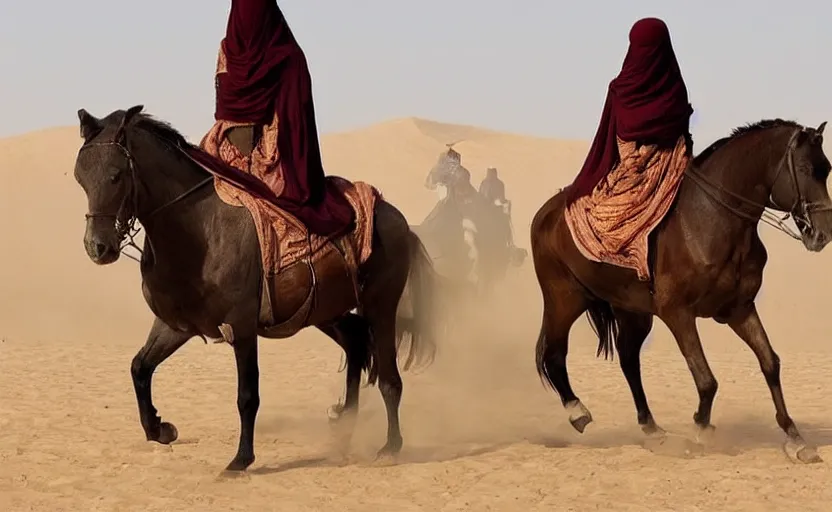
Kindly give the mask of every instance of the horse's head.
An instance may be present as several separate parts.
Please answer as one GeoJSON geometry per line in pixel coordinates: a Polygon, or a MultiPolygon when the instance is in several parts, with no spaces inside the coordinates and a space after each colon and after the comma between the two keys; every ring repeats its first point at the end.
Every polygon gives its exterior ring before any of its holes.
{"type": "Polygon", "coordinates": [[[458,163],[450,162],[439,162],[431,171],[428,175],[425,182],[425,187],[431,190],[435,190],[440,186],[440,200],[449,193],[454,190],[463,190],[471,185],[470,181],[471,177],[469,171],[458,163]]]}
{"type": "Polygon", "coordinates": [[[466,183],[470,184],[470,173],[461,165],[461,155],[449,145],[449,149],[440,155],[437,162],[428,174],[424,182],[425,187],[431,190],[435,190],[439,187],[443,187],[445,192],[457,187],[466,183]]]}
{"type": "Polygon", "coordinates": [[[444,159],[440,158],[439,162],[436,163],[425,178],[424,186],[430,190],[436,190],[438,186],[448,186],[452,175],[454,163],[444,159]]]}
{"type": "Polygon", "coordinates": [[[799,229],[803,244],[810,251],[821,251],[832,239],[832,204],[826,182],[830,172],[830,163],[823,150],[823,132],[827,122],[823,122],[818,128],[804,128],[792,135],[784,160],[778,168],[777,175],[773,178],[770,202],[775,209],[791,213],[799,229]]]}
{"type": "Polygon", "coordinates": [[[102,119],[98,119],[83,109],[79,110],[80,132],[84,142],[77,156],[74,174],[77,181],[86,193],[88,204],[84,245],[89,258],[98,265],[110,264],[118,260],[122,244],[135,222],[137,185],[134,174],[135,163],[126,145],[125,132],[130,121],[143,110],[143,106],[136,106],[124,111],[117,111],[102,119]]]}

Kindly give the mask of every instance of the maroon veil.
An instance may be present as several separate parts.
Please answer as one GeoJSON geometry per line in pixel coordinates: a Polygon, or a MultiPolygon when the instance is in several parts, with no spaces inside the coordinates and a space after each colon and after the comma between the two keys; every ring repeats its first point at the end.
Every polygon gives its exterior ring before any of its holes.
{"type": "Polygon", "coordinates": [[[680,136],[689,136],[689,120],[693,110],[689,102],[687,90],[672,46],[668,28],[662,20],[655,18],[647,18],[637,21],[632,27],[629,37],[630,44],[620,74],[610,83],[600,123],[587,157],[568,194],[570,204],[582,196],[591,194],[596,185],[619,163],[619,157],[616,137],[629,141],[673,146],[680,136]]]}
{"type": "Polygon", "coordinates": [[[276,113],[279,121],[277,145],[285,182],[279,205],[300,219],[311,232],[322,235],[341,234],[350,227],[354,219],[354,211],[346,199],[324,175],[313,102],[311,78],[305,57],[275,0],[232,0],[226,35],[222,43],[226,59],[227,72],[218,76],[215,118],[229,121],[269,124],[276,113]]]}

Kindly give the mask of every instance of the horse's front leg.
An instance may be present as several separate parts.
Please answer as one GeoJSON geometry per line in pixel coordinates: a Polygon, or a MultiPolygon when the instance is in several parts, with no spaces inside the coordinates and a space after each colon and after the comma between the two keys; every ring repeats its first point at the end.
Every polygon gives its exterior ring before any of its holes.
{"type": "Polygon", "coordinates": [[[806,444],[787,410],[780,380],[780,362],[779,358],[773,349],[755,307],[729,321],[729,325],[732,329],[752,350],[757,358],[769,388],[775,406],[777,423],[786,434],[788,438],[785,448],[788,456],[794,461],[808,463],[823,462],[815,448],[806,444]]]}
{"type": "Polygon", "coordinates": [[[239,443],[237,454],[227,467],[226,471],[242,471],[249,467],[255,460],[254,447],[254,431],[256,416],[260,405],[259,388],[258,346],[256,335],[236,338],[233,345],[235,355],[238,378],[238,394],[237,403],[241,424],[239,443]]]}
{"type": "Polygon", "coordinates": [[[182,346],[192,335],[188,333],[174,330],[157,317],[150,331],[146,342],[133,359],[131,366],[131,372],[141,423],[145,432],[147,440],[167,444],[176,440],[178,436],[177,430],[171,423],[163,423],[157,415],[157,411],[152,402],[151,382],[153,374],[156,368],[182,346]]]}
{"type": "Polygon", "coordinates": [[[718,383],[710,368],[703,350],[694,315],[687,311],[678,311],[661,317],[672,333],[693,377],[699,396],[699,404],[693,419],[700,430],[700,435],[710,432],[713,428],[710,421],[713,403],[718,387],[718,383]]]}

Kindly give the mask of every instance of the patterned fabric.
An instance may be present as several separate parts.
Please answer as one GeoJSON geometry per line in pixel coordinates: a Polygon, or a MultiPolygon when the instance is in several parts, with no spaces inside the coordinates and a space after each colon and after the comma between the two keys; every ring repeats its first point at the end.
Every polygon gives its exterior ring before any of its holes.
{"type": "Polygon", "coordinates": [[[276,114],[271,123],[262,127],[262,132],[250,156],[243,155],[236,146],[229,141],[227,135],[230,129],[241,126],[250,126],[250,124],[227,121],[216,121],[209,132],[205,136],[200,144],[203,148],[207,147],[214,148],[214,154],[226,163],[253,175],[263,181],[277,196],[281,195],[284,185],[283,175],[277,146],[278,128],[278,119],[276,114]]]}
{"type": "MultiPolygon", "coordinates": [[[[255,196],[231,183],[216,177],[214,181],[215,188],[221,200],[229,205],[245,207],[252,216],[257,232],[263,268],[266,275],[275,275],[288,266],[303,259],[314,260],[316,255],[333,238],[311,234],[303,223],[297,218],[268,201],[255,196]]],[[[355,211],[355,227],[347,236],[351,250],[356,257],[354,262],[347,261],[354,276],[357,271],[357,266],[366,262],[370,256],[372,249],[375,203],[381,197],[379,192],[371,185],[361,182],[351,182],[342,178],[331,176],[326,178],[334,182],[355,211]]],[[[202,149],[215,157],[223,158],[219,146],[210,144],[213,139],[203,140],[202,149]]]]}
{"type": "Polygon", "coordinates": [[[652,144],[638,147],[636,143],[617,140],[620,162],[607,176],[598,183],[591,194],[579,198],[565,209],[565,219],[577,247],[587,259],[635,270],[640,280],[650,280],[648,262],[648,236],[666,215],[674,201],[689,161],[685,137],[680,137],[673,149],[660,149],[652,144]]]}
{"type": "MultiPolygon", "coordinates": [[[[244,206],[251,214],[255,224],[260,245],[262,264],[266,275],[275,275],[291,264],[306,259],[314,261],[315,257],[326,244],[332,241],[330,238],[311,234],[298,219],[265,200],[260,199],[245,191],[219,179],[215,179],[215,187],[221,200],[233,206],[244,206]]],[[[356,266],[349,270],[356,276],[358,265],[365,263],[371,254],[372,248],[375,202],[380,196],[379,192],[369,184],[361,182],[353,182],[337,177],[327,177],[333,180],[356,212],[355,229],[347,237],[356,261],[352,262],[348,259],[346,264],[356,266]]]]}
{"type": "MultiPolygon", "coordinates": [[[[227,138],[228,131],[233,128],[243,126],[251,126],[251,123],[245,123],[222,120],[217,120],[201,142],[203,148],[207,146],[215,149],[215,156],[219,156],[224,162],[253,175],[263,181],[277,196],[281,195],[284,186],[283,173],[281,169],[277,142],[278,132],[278,117],[275,112],[270,123],[262,128],[259,139],[250,156],[243,155],[227,138]]],[[[226,57],[221,44],[218,53],[216,71],[217,76],[226,72],[226,57]]]]}
{"type": "MultiPolygon", "coordinates": [[[[260,242],[263,267],[267,274],[276,274],[285,267],[301,259],[313,257],[330,239],[326,237],[312,235],[300,220],[266,200],[261,199],[228,182],[215,177],[215,188],[220,198],[227,204],[246,207],[253,217],[260,242]]],[[[251,124],[217,120],[199,144],[201,149],[224,162],[258,178],[279,196],[283,192],[284,183],[277,144],[278,128],[278,118],[276,113],[271,123],[262,127],[262,133],[250,156],[243,155],[227,138],[228,131],[232,128],[251,124]]],[[[375,201],[380,195],[376,189],[368,184],[360,182],[353,183],[343,178],[327,177],[329,181],[334,181],[356,212],[355,228],[348,236],[357,258],[356,264],[363,264],[371,254],[375,201]]],[[[221,47],[217,62],[217,75],[225,71],[225,56],[221,47]]]]}

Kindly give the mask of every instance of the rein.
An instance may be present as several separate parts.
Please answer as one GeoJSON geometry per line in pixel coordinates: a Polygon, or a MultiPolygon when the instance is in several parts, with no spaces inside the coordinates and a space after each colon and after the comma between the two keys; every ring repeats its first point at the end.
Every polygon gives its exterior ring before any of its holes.
{"type": "Polygon", "coordinates": [[[801,127],[793,133],[787,145],[786,150],[778,165],[777,173],[772,183],[772,187],[777,183],[783,171],[784,167],[788,168],[795,197],[793,205],[787,210],[777,205],[770,194],[767,204],[759,204],[731,191],[717,185],[705,177],[695,167],[690,166],[685,175],[691,179],[707,196],[737,216],[755,223],[761,221],[796,240],[802,240],[802,230],[814,231],[814,227],[808,215],[813,212],[832,210],[832,205],[827,204],[813,203],[806,201],[801,191],[794,162],[794,152],[796,148],[798,136],[806,129],[801,127]],[[745,212],[732,206],[720,197],[718,193],[723,193],[746,205],[762,211],[760,217],[745,212]],[[782,217],[770,211],[770,207],[788,212],[782,217]],[[799,230],[796,231],[784,221],[793,218],[799,230]]]}
{"type": "MultiPolygon", "coordinates": [[[[116,212],[89,212],[84,216],[88,220],[94,218],[111,218],[116,220],[116,233],[119,239],[119,249],[121,253],[137,262],[141,262],[140,259],[125,252],[126,247],[132,247],[143,255],[143,250],[136,245],[135,238],[141,230],[136,224],[139,215],[138,202],[138,174],[136,168],[135,159],[126,146],[118,141],[118,134],[113,140],[104,142],[96,142],[85,144],[78,152],[94,147],[116,147],[127,159],[130,176],[129,191],[124,196],[119,207],[116,212]]],[[[214,180],[213,175],[193,186],[169,201],[151,211],[146,215],[142,215],[145,219],[150,219],[162,211],[180,202],[214,180]]]]}

